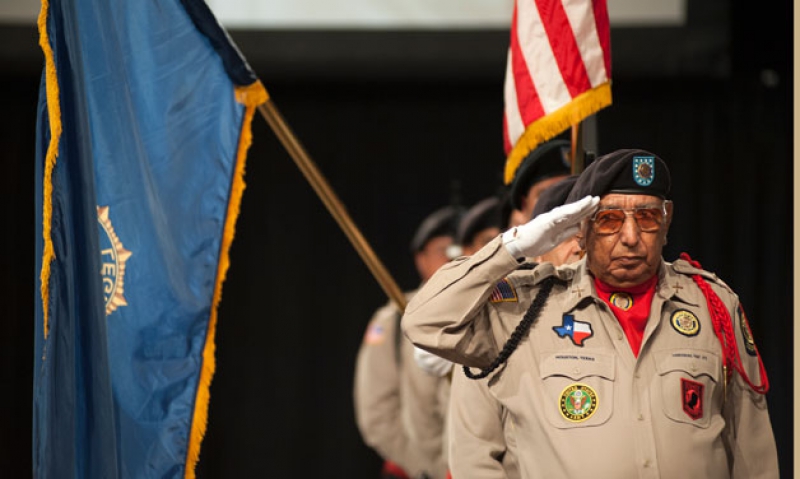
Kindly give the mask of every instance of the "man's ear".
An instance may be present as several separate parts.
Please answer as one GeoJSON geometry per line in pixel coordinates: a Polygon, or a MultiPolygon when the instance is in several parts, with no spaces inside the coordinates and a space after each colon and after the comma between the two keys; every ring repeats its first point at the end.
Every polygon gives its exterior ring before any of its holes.
{"type": "Polygon", "coordinates": [[[665,205],[667,215],[666,220],[666,226],[668,232],[668,230],[670,225],[673,217],[673,202],[671,201],[667,201],[665,205]]]}
{"type": "Polygon", "coordinates": [[[426,261],[427,259],[424,251],[418,251],[414,253],[414,260],[415,266],[418,272],[422,276],[426,268],[426,261]]]}
{"type": "Polygon", "coordinates": [[[586,235],[588,232],[589,222],[588,218],[581,221],[580,230],[578,234],[576,235],[578,240],[578,244],[581,250],[586,250],[585,240],[586,242],[586,235]]]}

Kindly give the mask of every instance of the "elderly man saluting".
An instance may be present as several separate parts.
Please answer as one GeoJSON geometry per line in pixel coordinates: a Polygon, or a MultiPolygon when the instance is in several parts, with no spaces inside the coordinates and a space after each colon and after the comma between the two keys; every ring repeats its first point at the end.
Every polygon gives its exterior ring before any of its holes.
{"type": "Polygon", "coordinates": [[[666,164],[656,155],[642,150],[620,150],[597,159],[585,170],[573,188],[567,204],[499,236],[471,257],[458,259],[441,268],[409,304],[402,322],[404,331],[415,345],[463,365],[468,377],[489,377],[490,392],[510,413],[509,429],[517,444],[521,477],[573,478],[588,475],[598,478],[778,478],[777,454],[764,394],[769,385],[738,297],[725,283],[686,258],[668,264],[661,257],[674,208],[669,200],[670,178],[666,164]],[[524,258],[537,256],[580,231],[586,254],[580,262],[557,268],[546,262],[533,269],[520,267],[524,258]]]}

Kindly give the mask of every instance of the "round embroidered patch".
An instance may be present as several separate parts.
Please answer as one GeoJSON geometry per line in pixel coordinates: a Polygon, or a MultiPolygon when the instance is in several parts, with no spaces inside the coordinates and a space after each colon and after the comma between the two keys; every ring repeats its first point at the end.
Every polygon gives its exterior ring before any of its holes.
{"type": "Polygon", "coordinates": [[[747,318],[741,305],[740,304],[738,308],[739,318],[739,322],[742,335],[744,339],[745,348],[748,354],[752,356],[756,356],[757,352],[747,318]]]}
{"type": "Polygon", "coordinates": [[[677,310],[672,314],[670,322],[675,330],[686,336],[695,336],[699,333],[700,327],[700,323],[696,315],[690,311],[684,310],[677,310]]]}
{"type": "Polygon", "coordinates": [[[614,293],[610,296],[609,301],[612,305],[624,311],[629,310],[633,305],[633,299],[631,295],[623,292],[614,293]]]}
{"type": "Polygon", "coordinates": [[[596,392],[589,386],[584,384],[577,383],[571,385],[564,389],[559,400],[561,413],[564,418],[571,422],[581,422],[587,420],[597,411],[598,399],[596,392]]]}

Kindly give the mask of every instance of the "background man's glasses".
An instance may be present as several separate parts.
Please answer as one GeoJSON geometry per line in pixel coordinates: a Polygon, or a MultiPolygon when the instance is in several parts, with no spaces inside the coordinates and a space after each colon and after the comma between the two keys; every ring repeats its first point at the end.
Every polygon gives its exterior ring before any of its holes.
{"type": "Polygon", "coordinates": [[[603,235],[613,234],[620,231],[624,223],[627,216],[632,216],[639,228],[643,232],[654,232],[659,230],[666,217],[666,209],[665,204],[660,207],[625,209],[606,209],[597,211],[592,218],[593,229],[595,233],[603,235]]]}

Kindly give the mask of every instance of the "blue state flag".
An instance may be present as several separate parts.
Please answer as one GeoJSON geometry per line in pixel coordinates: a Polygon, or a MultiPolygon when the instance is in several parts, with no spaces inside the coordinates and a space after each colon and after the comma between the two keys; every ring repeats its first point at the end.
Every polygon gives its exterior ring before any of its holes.
{"type": "Polygon", "coordinates": [[[40,42],[45,58],[37,125],[36,192],[37,220],[35,319],[36,323],[33,416],[33,476],[37,478],[192,478],[206,424],[210,382],[214,371],[214,336],[217,310],[242,193],[245,155],[250,142],[250,124],[256,106],[268,100],[264,89],[202,0],[144,0],[140,1],[44,0],[39,20],[40,42]]]}

